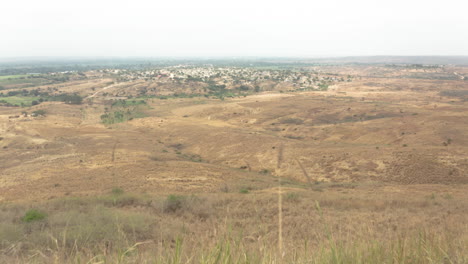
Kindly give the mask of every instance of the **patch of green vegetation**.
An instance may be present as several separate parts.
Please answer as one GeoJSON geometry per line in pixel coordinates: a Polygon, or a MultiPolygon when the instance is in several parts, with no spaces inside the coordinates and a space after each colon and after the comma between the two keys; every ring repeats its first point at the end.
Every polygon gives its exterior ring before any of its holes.
{"type": "Polygon", "coordinates": [[[196,154],[181,154],[180,152],[180,155],[184,158],[189,160],[193,162],[202,162],[203,160],[200,155],[196,154]]]}
{"type": "Polygon", "coordinates": [[[81,104],[84,98],[77,94],[64,94],[55,96],[49,98],[50,101],[59,101],[64,102],[67,104],[81,104]]]}
{"type": "Polygon", "coordinates": [[[242,85],[238,87],[235,89],[226,89],[226,85],[221,85],[209,84],[205,89],[205,91],[207,91],[206,97],[214,97],[223,100],[226,98],[232,98],[236,97],[245,96],[244,97],[250,94],[249,90],[251,89],[248,86],[242,85]]]}
{"type": "Polygon", "coordinates": [[[200,94],[195,94],[179,93],[174,93],[172,96],[172,98],[193,98],[203,96],[200,94]]]}
{"type": "Polygon", "coordinates": [[[125,122],[137,118],[142,118],[146,116],[143,110],[149,108],[149,107],[145,100],[139,99],[132,99],[128,100],[120,100],[113,102],[109,111],[107,107],[105,114],[101,115],[101,119],[102,123],[108,125],[125,122]]]}
{"type": "Polygon", "coordinates": [[[181,98],[195,98],[204,96],[204,95],[196,93],[191,94],[183,93],[175,93],[172,95],[167,95],[155,96],[151,96],[137,97],[140,98],[154,98],[162,100],[172,99],[181,98]]]}
{"type": "Polygon", "coordinates": [[[46,214],[38,210],[34,209],[29,209],[25,214],[22,219],[22,221],[27,222],[29,222],[41,220],[46,218],[46,214]]]}
{"type": "Polygon", "coordinates": [[[39,116],[44,116],[46,115],[46,111],[42,109],[38,110],[34,111],[33,110],[32,115],[39,116]]]}
{"type": "Polygon", "coordinates": [[[38,89],[30,90],[21,89],[23,90],[12,90],[5,94],[0,94],[0,105],[7,106],[17,106],[26,107],[39,104],[45,101],[59,101],[63,102],[67,104],[81,104],[84,98],[77,94],[67,94],[51,95],[47,92],[42,92],[38,89]]]}
{"type": "Polygon", "coordinates": [[[18,96],[9,96],[5,97],[0,97],[0,105],[9,106],[18,106],[24,107],[33,105],[34,100],[36,102],[38,102],[35,104],[38,104],[40,97],[19,96],[18,96]]]}
{"type": "Polygon", "coordinates": [[[131,120],[135,118],[141,118],[145,116],[143,113],[138,112],[134,112],[129,109],[126,110],[128,111],[120,110],[111,112],[101,115],[101,119],[103,124],[109,125],[119,123],[125,122],[129,120],[131,120]]]}
{"type": "Polygon", "coordinates": [[[0,76],[0,80],[16,79],[30,76],[28,75],[7,75],[5,76],[0,76]]]}
{"type": "Polygon", "coordinates": [[[248,188],[241,188],[239,191],[239,193],[244,194],[246,194],[250,192],[248,188]]]}
{"type": "Polygon", "coordinates": [[[122,195],[124,192],[124,190],[120,188],[116,187],[112,189],[111,192],[113,195],[122,195]]]}
{"type": "MultiPolygon", "coordinates": [[[[22,88],[35,86],[54,83],[52,82],[54,81],[43,78],[37,77],[30,77],[32,76],[27,77],[23,77],[19,75],[15,75],[21,77],[11,78],[4,78],[0,79],[0,85],[5,86],[9,86],[9,85],[17,87],[22,87],[22,88]]],[[[1,77],[6,77],[4,76],[0,76],[1,77]]]]}
{"type": "Polygon", "coordinates": [[[115,101],[112,105],[112,107],[123,107],[134,106],[143,105],[147,105],[146,101],[144,100],[117,100],[119,101],[115,101]]]}
{"type": "Polygon", "coordinates": [[[319,89],[319,90],[323,91],[327,91],[329,86],[330,85],[326,83],[322,83],[318,85],[319,89]]]}
{"type": "Polygon", "coordinates": [[[107,112],[100,117],[103,124],[109,125],[119,123],[125,122],[137,118],[142,118],[146,116],[143,110],[143,106],[147,107],[146,103],[137,103],[133,104],[133,101],[130,106],[125,103],[120,103],[113,107],[111,111],[107,112]]]}

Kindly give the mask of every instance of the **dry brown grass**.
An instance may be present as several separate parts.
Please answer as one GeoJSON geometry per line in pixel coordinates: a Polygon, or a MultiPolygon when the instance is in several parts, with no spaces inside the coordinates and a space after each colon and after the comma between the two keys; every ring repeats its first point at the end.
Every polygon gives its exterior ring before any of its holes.
{"type": "Polygon", "coordinates": [[[397,192],[378,187],[377,191],[368,188],[340,189],[325,187],[323,192],[306,191],[302,189],[296,189],[293,195],[284,194],[282,232],[284,254],[277,255],[278,235],[278,209],[276,193],[254,192],[244,195],[229,193],[212,195],[178,196],[181,204],[167,211],[167,197],[133,195],[129,194],[108,195],[92,198],[79,198],[57,199],[32,205],[11,204],[2,206],[0,222],[0,252],[3,263],[92,262],[153,263],[158,261],[164,263],[219,263],[218,258],[223,259],[223,263],[278,263],[282,260],[286,263],[369,263],[377,260],[381,263],[461,263],[467,262],[468,215],[466,195],[459,193],[449,196],[445,193],[437,193],[432,196],[412,193],[410,189],[401,189],[397,192]],[[32,206],[47,213],[47,219],[26,224],[20,220],[26,210],[32,206]]]}

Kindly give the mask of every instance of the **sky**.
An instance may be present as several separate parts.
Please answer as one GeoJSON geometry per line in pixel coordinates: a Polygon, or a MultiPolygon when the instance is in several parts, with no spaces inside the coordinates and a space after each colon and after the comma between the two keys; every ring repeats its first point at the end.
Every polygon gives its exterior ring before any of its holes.
{"type": "Polygon", "coordinates": [[[140,57],[183,56],[200,57],[255,56],[288,57],[316,57],[394,55],[468,55],[468,1],[462,0],[394,0],[390,1],[368,0],[334,0],[310,1],[288,0],[279,1],[271,0],[165,0],[85,0],[75,1],[53,0],[15,0],[2,2],[0,12],[0,57],[70,57],[91,56],[140,57]]]}

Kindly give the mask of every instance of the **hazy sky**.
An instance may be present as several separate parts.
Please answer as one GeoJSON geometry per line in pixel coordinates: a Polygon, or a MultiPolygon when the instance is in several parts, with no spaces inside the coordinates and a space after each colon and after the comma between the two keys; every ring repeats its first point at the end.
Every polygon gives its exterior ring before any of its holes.
{"type": "Polygon", "coordinates": [[[334,0],[310,1],[287,0],[279,1],[267,0],[165,0],[80,0],[76,1],[56,0],[2,0],[0,15],[0,57],[47,56],[310,56],[397,55],[468,55],[468,0],[446,0],[442,1],[426,0],[334,0]]]}

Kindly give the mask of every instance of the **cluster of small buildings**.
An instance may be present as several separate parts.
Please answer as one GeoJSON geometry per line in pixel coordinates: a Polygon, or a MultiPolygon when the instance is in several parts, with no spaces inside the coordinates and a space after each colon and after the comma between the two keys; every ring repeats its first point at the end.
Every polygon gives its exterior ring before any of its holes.
{"type": "Polygon", "coordinates": [[[351,81],[351,77],[324,73],[314,70],[307,71],[279,70],[271,70],[247,67],[241,68],[241,67],[183,66],[179,65],[160,69],[142,70],[128,70],[124,69],[114,70],[100,70],[100,73],[117,75],[118,81],[129,81],[140,80],[153,81],[165,83],[170,82],[186,83],[191,82],[202,82],[216,84],[223,84],[228,86],[243,85],[254,86],[260,83],[265,82],[285,83],[301,89],[319,89],[325,85],[338,82],[351,81]]]}

